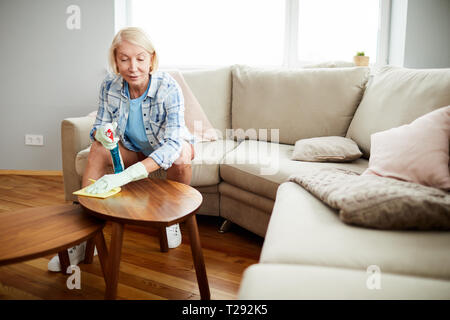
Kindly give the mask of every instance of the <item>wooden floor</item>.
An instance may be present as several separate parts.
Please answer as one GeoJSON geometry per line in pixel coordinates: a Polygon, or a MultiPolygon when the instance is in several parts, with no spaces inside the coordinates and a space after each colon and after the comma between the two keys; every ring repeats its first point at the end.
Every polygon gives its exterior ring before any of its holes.
{"type": "MultiPolygon", "coordinates": [[[[200,299],[187,233],[182,224],[183,245],[166,253],[159,252],[159,242],[156,230],[138,227],[126,226],[124,237],[117,299],[200,299]]],[[[243,271],[250,265],[258,262],[263,241],[261,237],[234,225],[228,233],[222,234],[216,232],[222,220],[222,218],[198,215],[197,218],[212,299],[236,299],[243,271]]],[[[47,264],[52,255],[21,263],[0,267],[0,299],[103,299],[105,287],[98,258],[94,256],[94,262],[89,265],[81,263],[81,289],[68,290],[66,283],[69,276],[47,271],[47,264]]],[[[0,175],[0,212],[25,208],[65,203],[63,189],[62,176],[38,176],[0,175]]],[[[103,231],[108,245],[111,235],[111,227],[108,223],[103,231]]]]}

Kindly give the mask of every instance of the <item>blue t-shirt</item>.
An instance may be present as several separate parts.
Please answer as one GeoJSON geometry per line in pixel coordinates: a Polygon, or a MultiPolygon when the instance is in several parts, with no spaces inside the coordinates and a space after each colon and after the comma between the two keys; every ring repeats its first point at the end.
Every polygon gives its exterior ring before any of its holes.
{"type": "Polygon", "coordinates": [[[135,99],[130,99],[130,96],[128,86],[128,84],[125,80],[125,91],[127,96],[129,100],[130,107],[125,134],[130,141],[131,141],[135,148],[140,150],[144,155],[149,156],[154,150],[151,146],[148,140],[145,130],[142,113],[142,102],[146,99],[150,84],[151,79],[149,79],[149,83],[146,92],[141,96],[135,99]]]}

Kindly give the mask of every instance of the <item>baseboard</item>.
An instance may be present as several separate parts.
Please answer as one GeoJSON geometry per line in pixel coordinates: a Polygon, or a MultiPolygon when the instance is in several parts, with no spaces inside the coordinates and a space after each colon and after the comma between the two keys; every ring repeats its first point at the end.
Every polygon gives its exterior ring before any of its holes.
{"type": "Polygon", "coordinates": [[[62,171],[58,170],[14,170],[0,169],[0,175],[25,175],[46,176],[62,176],[62,171]]]}

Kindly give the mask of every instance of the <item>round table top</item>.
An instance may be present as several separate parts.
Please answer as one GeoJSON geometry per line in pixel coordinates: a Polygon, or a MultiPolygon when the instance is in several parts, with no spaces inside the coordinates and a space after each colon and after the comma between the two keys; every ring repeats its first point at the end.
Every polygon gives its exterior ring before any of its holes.
{"type": "Polygon", "coordinates": [[[195,213],[202,203],[202,196],[200,192],[190,186],[177,182],[165,179],[144,179],[129,183],[121,187],[121,191],[113,196],[104,199],[82,196],[78,196],[79,203],[93,214],[103,219],[110,220],[121,223],[152,226],[167,226],[182,221],[188,216],[195,213]]]}
{"type": "Polygon", "coordinates": [[[7,212],[0,213],[0,265],[4,265],[29,260],[57,252],[72,246],[92,237],[97,232],[103,228],[105,222],[94,217],[86,213],[84,208],[79,205],[67,204],[41,207],[36,207],[7,212]]]}

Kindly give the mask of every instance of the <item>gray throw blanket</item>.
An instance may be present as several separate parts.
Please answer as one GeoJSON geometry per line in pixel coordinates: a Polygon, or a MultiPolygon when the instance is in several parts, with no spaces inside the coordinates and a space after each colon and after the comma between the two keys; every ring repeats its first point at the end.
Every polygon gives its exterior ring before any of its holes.
{"type": "Polygon", "coordinates": [[[371,175],[363,175],[347,170],[332,168],[322,168],[324,169],[313,170],[290,176],[288,180],[297,183],[331,207],[338,210],[340,219],[346,223],[367,227],[381,229],[417,229],[424,230],[431,229],[450,230],[450,196],[448,192],[414,183],[371,175]]]}

